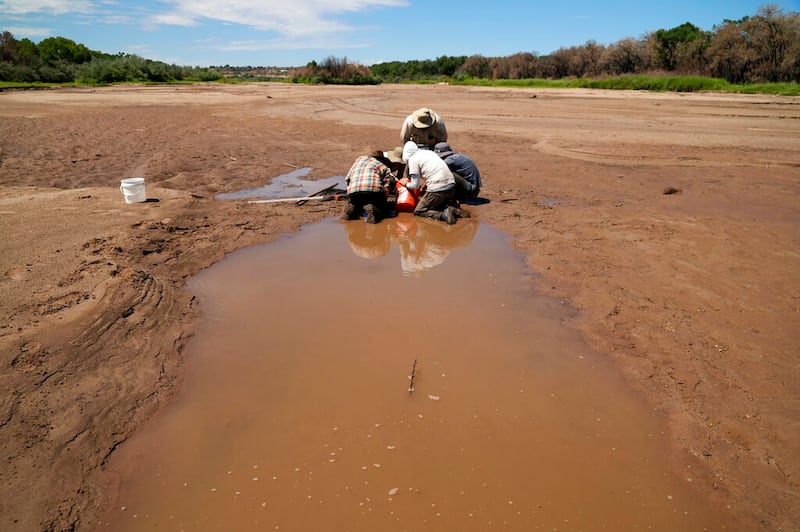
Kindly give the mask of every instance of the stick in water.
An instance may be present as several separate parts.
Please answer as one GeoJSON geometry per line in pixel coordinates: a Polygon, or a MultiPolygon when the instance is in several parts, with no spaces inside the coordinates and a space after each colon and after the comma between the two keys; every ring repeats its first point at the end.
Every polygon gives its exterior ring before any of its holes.
{"type": "Polygon", "coordinates": [[[410,382],[408,390],[409,393],[413,392],[414,390],[413,386],[416,373],[417,359],[415,359],[412,366],[412,370],[411,374],[409,378],[410,382]]]}

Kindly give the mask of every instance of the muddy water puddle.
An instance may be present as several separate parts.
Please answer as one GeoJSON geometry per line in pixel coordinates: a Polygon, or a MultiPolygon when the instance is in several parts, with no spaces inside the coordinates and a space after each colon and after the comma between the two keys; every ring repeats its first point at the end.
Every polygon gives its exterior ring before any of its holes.
{"type": "Polygon", "coordinates": [[[535,293],[523,256],[510,248],[500,233],[474,220],[461,220],[454,226],[404,215],[375,226],[330,220],[310,226],[275,243],[241,250],[195,277],[189,284],[205,311],[200,331],[187,348],[185,385],[176,400],[116,452],[110,466],[121,478],[120,496],[101,529],[350,531],[435,530],[724,530],[727,518],[691,487],[691,471],[676,472],[666,459],[667,441],[662,422],[630,393],[612,366],[562,323],[569,309],[561,302],[535,293]],[[417,360],[413,393],[408,391],[409,376],[417,360]]]}

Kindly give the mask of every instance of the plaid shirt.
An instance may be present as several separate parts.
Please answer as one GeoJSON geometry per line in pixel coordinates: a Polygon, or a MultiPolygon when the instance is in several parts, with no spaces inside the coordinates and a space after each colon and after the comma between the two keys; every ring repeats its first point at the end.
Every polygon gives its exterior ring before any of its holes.
{"type": "Polygon", "coordinates": [[[383,192],[391,175],[391,169],[376,159],[366,155],[357,158],[348,172],[346,177],[347,189],[348,194],[359,192],[383,192]]]}

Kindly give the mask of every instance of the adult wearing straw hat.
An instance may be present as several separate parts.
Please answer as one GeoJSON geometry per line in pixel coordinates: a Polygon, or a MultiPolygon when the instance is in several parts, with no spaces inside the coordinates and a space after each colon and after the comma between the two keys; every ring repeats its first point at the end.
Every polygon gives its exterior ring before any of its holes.
{"type": "Polygon", "coordinates": [[[404,145],[409,141],[413,141],[420,147],[431,149],[438,143],[447,141],[447,132],[445,123],[441,117],[431,109],[423,107],[416,110],[406,117],[401,128],[401,139],[404,145]]]}

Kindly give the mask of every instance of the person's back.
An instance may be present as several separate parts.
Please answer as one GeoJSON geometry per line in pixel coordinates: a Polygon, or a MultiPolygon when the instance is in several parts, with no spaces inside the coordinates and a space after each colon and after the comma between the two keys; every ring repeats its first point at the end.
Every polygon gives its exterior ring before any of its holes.
{"type": "Polygon", "coordinates": [[[447,141],[447,132],[444,120],[439,115],[429,108],[421,108],[416,110],[405,119],[401,128],[401,139],[403,143],[412,141],[421,146],[425,146],[431,148],[438,143],[447,141]]]}
{"type": "Polygon", "coordinates": [[[454,175],[440,157],[430,150],[420,148],[412,141],[407,141],[403,148],[403,159],[407,161],[408,177],[400,180],[401,184],[412,190],[421,188],[423,180],[425,184],[425,190],[414,210],[415,215],[444,221],[452,225],[460,213],[464,217],[468,217],[470,213],[449,205],[455,194],[455,180],[454,175]]]}
{"type": "Polygon", "coordinates": [[[391,171],[386,164],[382,161],[373,156],[367,155],[362,155],[357,158],[346,175],[345,180],[347,187],[347,193],[350,194],[361,192],[384,192],[391,171]]]}
{"type": "MultiPolygon", "coordinates": [[[[408,171],[409,176],[416,176],[425,181],[427,191],[432,192],[436,192],[452,188],[455,182],[453,175],[445,162],[437,155],[433,151],[424,149],[418,149],[407,159],[408,171]]],[[[420,186],[416,183],[412,182],[408,188],[414,189],[420,186]]]]}
{"type": "Polygon", "coordinates": [[[455,152],[448,143],[442,142],[435,146],[434,150],[456,176],[457,194],[457,199],[461,200],[474,198],[478,196],[482,185],[480,173],[476,164],[470,157],[462,153],[455,152]]]}
{"type": "Polygon", "coordinates": [[[387,192],[394,188],[394,177],[388,165],[389,161],[385,158],[382,151],[377,150],[370,155],[359,156],[352,165],[345,178],[347,186],[348,202],[341,216],[342,221],[358,219],[365,212],[367,223],[377,223],[390,214],[390,207],[387,201],[387,192]]]}

